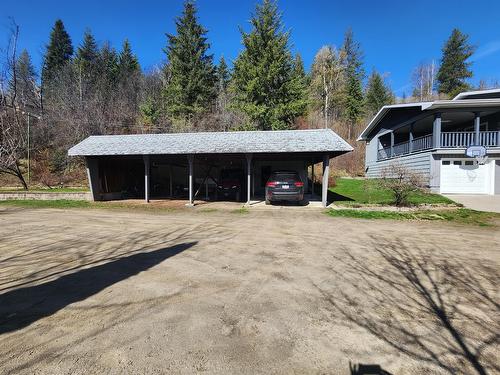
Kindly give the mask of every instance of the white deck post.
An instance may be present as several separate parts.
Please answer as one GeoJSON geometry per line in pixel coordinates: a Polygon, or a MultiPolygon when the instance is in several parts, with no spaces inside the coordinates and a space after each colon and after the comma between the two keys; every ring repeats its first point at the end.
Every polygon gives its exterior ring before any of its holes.
{"type": "Polygon", "coordinates": [[[434,118],[433,127],[433,148],[440,148],[441,146],[441,113],[437,113],[434,118]]]}
{"type": "Polygon", "coordinates": [[[390,157],[394,157],[394,139],[395,141],[394,135],[394,131],[391,131],[390,134],[390,157]]]}
{"type": "Polygon", "coordinates": [[[247,163],[247,200],[246,204],[249,205],[250,205],[251,195],[251,174],[252,170],[251,168],[252,154],[245,154],[247,163]]]}
{"type": "Polygon", "coordinates": [[[188,155],[189,173],[189,179],[188,183],[189,187],[189,201],[186,205],[190,207],[194,206],[193,195],[193,169],[194,159],[194,155],[188,155]]]}
{"type": "Polygon", "coordinates": [[[409,146],[408,150],[410,154],[411,153],[413,152],[413,140],[414,138],[413,133],[414,123],[412,123],[411,125],[410,123],[409,134],[409,146]]]}
{"type": "Polygon", "coordinates": [[[145,171],[145,202],[149,204],[150,198],[150,159],[149,155],[145,155],[143,156],[145,171]]]}
{"type": "Polygon", "coordinates": [[[326,208],[327,206],[328,183],[329,179],[329,159],[330,159],[328,154],[325,154],[323,158],[323,169],[322,190],[322,206],[326,208]]]}
{"type": "Polygon", "coordinates": [[[474,115],[475,115],[474,120],[474,128],[475,134],[474,141],[475,145],[480,145],[481,140],[480,139],[480,114],[479,112],[475,112],[474,115]]]}

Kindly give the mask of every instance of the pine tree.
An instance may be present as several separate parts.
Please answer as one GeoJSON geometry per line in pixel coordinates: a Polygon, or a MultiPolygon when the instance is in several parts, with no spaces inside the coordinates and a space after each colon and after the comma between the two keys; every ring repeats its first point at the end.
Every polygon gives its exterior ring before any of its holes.
{"type": "Polygon", "coordinates": [[[16,89],[16,104],[21,107],[39,107],[40,103],[38,95],[37,78],[37,74],[35,68],[32,63],[31,58],[27,50],[23,50],[16,61],[16,82],[10,82],[11,90],[16,89]]]}
{"type": "Polygon", "coordinates": [[[99,73],[99,49],[95,40],[90,30],[86,30],[84,36],[82,44],[78,48],[74,61],[76,69],[76,73],[78,78],[78,85],[80,101],[81,103],[87,94],[93,91],[93,87],[97,80],[99,73]]]}
{"type": "Polygon", "coordinates": [[[255,14],[251,20],[252,30],[248,33],[242,31],[242,40],[245,48],[237,58],[234,64],[233,87],[235,95],[234,106],[246,114],[259,129],[267,130],[285,129],[290,128],[295,118],[303,114],[307,105],[305,90],[301,81],[294,73],[293,59],[288,45],[289,33],[283,31],[282,21],[276,3],[270,0],[264,0],[261,5],[257,5],[255,14]]]}
{"type": "Polygon", "coordinates": [[[304,67],[303,61],[300,54],[296,53],[294,60],[293,67],[293,72],[295,76],[304,81],[306,80],[306,75],[304,67]]]}
{"type": "Polygon", "coordinates": [[[217,88],[218,92],[223,92],[227,91],[228,85],[229,87],[230,77],[230,73],[227,65],[223,56],[220,57],[219,63],[216,70],[217,82],[217,88]]]}
{"type": "Polygon", "coordinates": [[[50,40],[45,53],[42,74],[42,81],[44,85],[48,85],[53,78],[59,73],[62,68],[71,58],[73,54],[73,48],[70,36],[65,30],[63,22],[59,19],[55,23],[50,35],[50,40]]]}
{"type": "Polygon", "coordinates": [[[184,3],[183,13],[176,21],[176,27],[177,35],[167,34],[168,45],[165,51],[167,55],[169,83],[165,88],[165,95],[167,112],[175,118],[188,120],[194,115],[209,109],[215,99],[216,91],[216,83],[215,68],[213,64],[213,56],[207,53],[210,47],[206,37],[207,30],[198,23],[195,4],[189,0],[184,3]]]}
{"type": "Polygon", "coordinates": [[[118,79],[119,69],[119,58],[117,53],[115,49],[111,47],[109,43],[104,43],[104,44],[99,51],[97,62],[100,81],[104,81],[109,84],[114,85],[118,79]]]}
{"type": "Polygon", "coordinates": [[[470,69],[471,62],[466,61],[473,55],[475,48],[468,43],[469,37],[458,29],[454,29],[450,37],[446,42],[442,49],[442,54],[441,64],[437,75],[438,85],[438,91],[452,97],[461,92],[470,89],[470,85],[466,82],[466,78],[470,78],[474,75],[470,69]]]}
{"type": "Polygon", "coordinates": [[[391,90],[385,83],[383,77],[379,73],[374,70],[369,78],[365,99],[365,106],[368,113],[372,115],[378,112],[382,106],[394,103],[394,96],[391,90]]]}
{"type": "Polygon", "coordinates": [[[359,43],[354,40],[354,35],[352,30],[350,27],[345,34],[342,50],[342,54],[345,62],[346,84],[346,94],[345,111],[344,115],[349,124],[348,137],[351,138],[352,128],[361,118],[363,114],[363,82],[365,75],[363,67],[361,47],[359,43]]]}
{"type": "Polygon", "coordinates": [[[129,42],[126,38],[123,44],[122,49],[119,55],[118,60],[118,67],[120,79],[125,79],[130,76],[140,71],[140,66],[137,57],[133,53],[129,42]]]}

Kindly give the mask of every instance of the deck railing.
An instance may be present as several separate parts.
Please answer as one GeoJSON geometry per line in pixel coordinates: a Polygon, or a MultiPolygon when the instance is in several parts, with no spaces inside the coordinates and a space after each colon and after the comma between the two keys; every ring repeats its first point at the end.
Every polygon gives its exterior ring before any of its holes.
{"type": "MultiPolygon", "coordinates": [[[[470,146],[476,144],[475,136],[475,132],[442,132],[441,135],[441,143],[440,147],[445,148],[465,148],[470,146]]],[[[479,140],[478,144],[483,146],[490,147],[499,145],[499,131],[481,131],[479,134],[479,140]]]]}
{"type": "Polygon", "coordinates": [[[417,137],[413,139],[413,143],[412,152],[415,152],[424,150],[432,148],[432,134],[428,134],[420,137],[417,137]]]}
{"type": "MultiPolygon", "coordinates": [[[[408,154],[433,148],[433,134],[430,134],[414,138],[412,143],[407,141],[392,145],[393,147],[386,147],[378,150],[377,156],[377,160],[380,160],[408,154]]],[[[475,132],[442,132],[440,138],[440,144],[437,148],[466,148],[476,143],[475,136],[475,132]]],[[[481,131],[479,134],[479,145],[482,145],[486,147],[500,147],[500,131],[481,131]]]]}
{"type": "Polygon", "coordinates": [[[491,147],[500,146],[500,131],[482,131],[484,132],[480,132],[480,145],[482,145],[486,147],[491,147]]]}

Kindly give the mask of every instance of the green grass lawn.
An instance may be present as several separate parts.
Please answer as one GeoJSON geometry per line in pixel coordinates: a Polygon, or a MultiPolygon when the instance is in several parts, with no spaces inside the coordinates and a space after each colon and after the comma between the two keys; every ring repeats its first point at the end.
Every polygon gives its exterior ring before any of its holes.
{"type": "Polygon", "coordinates": [[[442,210],[423,210],[411,212],[376,211],[345,209],[334,210],[330,209],[325,212],[330,216],[335,217],[346,217],[364,219],[379,219],[402,220],[444,221],[470,225],[489,226],[495,225],[494,222],[500,220],[500,214],[494,213],[484,212],[461,208],[456,209],[442,210]]]}
{"type": "Polygon", "coordinates": [[[69,209],[74,208],[88,208],[90,209],[95,208],[118,209],[127,209],[151,211],[166,212],[175,210],[175,208],[167,207],[162,207],[151,205],[140,205],[121,202],[99,202],[79,200],[63,200],[10,200],[0,201],[0,206],[10,206],[28,208],[36,209],[41,208],[69,209]]]}
{"type": "Polygon", "coordinates": [[[75,200],[3,200],[5,201],[0,201],[0,205],[13,206],[29,208],[59,208],[63,209],[68,208],[88,208],[104,206],[98,202],[83,201],[75,200]]]}
{"type": "MultiPolygon", "coordinates": [[[[329,189],[331,193],[331,197],[334,203],[339,204],[352,205],[375,204],[393,204],[393,199],[390,191],[379,187],[375,179],[356,179],[340,178],[336,180],[336,186],[329,189]]],[[[410,195],[409,201],[412,205],[431,204],[453,204],[453,201],[441,195],[424,192],[415,192],[410,195]]]]}

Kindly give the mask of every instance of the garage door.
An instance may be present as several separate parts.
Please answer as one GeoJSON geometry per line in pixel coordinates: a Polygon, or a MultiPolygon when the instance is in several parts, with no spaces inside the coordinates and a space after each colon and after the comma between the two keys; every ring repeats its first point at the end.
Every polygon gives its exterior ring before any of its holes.
{"type": "Polygon", "coordinates": [[[483,165],[475,165],[471,159],[466,160],[441,160],[440,187],[441,193],[474,194],[490,194],[490,189],[492,168],[490,167],[490,163],[486,163],[483,165]]]}

